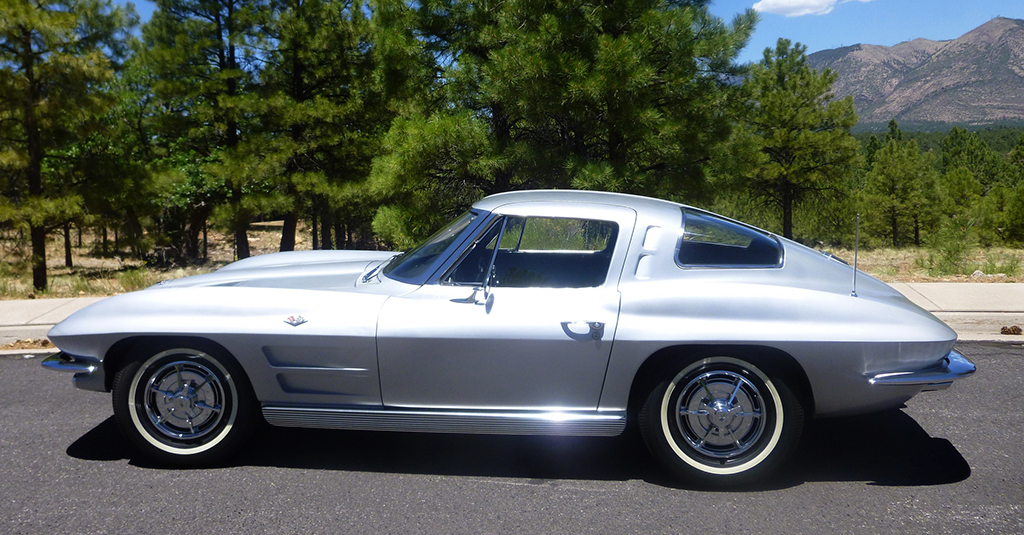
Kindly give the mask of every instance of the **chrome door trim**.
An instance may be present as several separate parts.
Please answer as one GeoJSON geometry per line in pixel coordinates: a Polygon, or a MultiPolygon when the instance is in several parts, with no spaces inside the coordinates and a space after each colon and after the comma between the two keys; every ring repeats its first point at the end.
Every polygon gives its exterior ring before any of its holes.
{"type": "Polygon", "coordinates": [[[477,434],[518,435],[617,436],[624,431],[626,420],[626,411],[466,411],[371,409],[353,409],[274,406],[263,406],[263,414],[267,422],[276,426],[355,430],[477,434]]]}

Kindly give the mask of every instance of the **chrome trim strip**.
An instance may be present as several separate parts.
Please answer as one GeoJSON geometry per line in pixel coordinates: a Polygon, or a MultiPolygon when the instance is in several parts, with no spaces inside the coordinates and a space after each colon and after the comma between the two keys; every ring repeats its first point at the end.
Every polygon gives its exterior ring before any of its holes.
{"type": "Polygon", "coordinates": [[[871,385],[920,386],[925,386],[924,391],[939,390],[945,389],[955,380],[969,376],[976,371],[976,366],[961,354],[955,351],[950,351],[936,367],[916,371],[894,372],[875,375],[868,380],[871,385]]]}
{"type": "Polygon", "coordinates": [[[331,429],[449,433],[516,435],[616,436],[624,432],[626,420],[625,411],[596,412],[524,411],[464,411],[372,409],[341,409],[298,407],[264,406],[263,411],[265,419],[272,425],[284,427],[305,427],[331,429]]]}

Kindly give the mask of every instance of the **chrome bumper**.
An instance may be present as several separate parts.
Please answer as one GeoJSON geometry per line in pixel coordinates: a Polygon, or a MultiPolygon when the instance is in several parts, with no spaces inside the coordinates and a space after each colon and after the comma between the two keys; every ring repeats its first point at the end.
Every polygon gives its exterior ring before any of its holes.
{"type": "Polygon", "coordinates": [[[892,372],[875,375],[868,380],[871,385],[922,386],[922,391],[932,391],[943,390],[949,387],[954,380],[969,376],[976,371],[976,366],[962,355],[955,351],[951,351],[936,366],[922,370],[902,372],[892,372]]]}
{"type": "Polygon", "coordinates": [[[76,387],[82,389],[103,392],[107,392],[102,364],[94,361],[87,361],[66,353],[60,352],[45,359],[41,364],[45,368],[56,371],[75,373],[73,380],[76,387]]]}

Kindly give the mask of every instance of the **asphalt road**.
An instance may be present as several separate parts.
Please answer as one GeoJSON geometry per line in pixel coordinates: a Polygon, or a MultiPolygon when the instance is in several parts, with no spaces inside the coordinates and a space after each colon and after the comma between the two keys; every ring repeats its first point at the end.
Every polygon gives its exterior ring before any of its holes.
{"type": "Polygon", "coordinates": [[[972,533],[1024,533],[1024,408],[1020,384],[1024,376],[1024,349],[1021,345],[965,343],[959,349],[979,366],[979,372],[944,392],[921,394],[901,410],[862,417],[811,423],[797,454],[778,477],[761,488],[726,493],[695,490],[663,477],[635,436],[601,439],[481,437],[298,430],[267,428],[229,466],[200,470],[168,470],[146,464],[125,447],[113,420],[109,395],[74,390],[67,375],[42,370],[38,359],[1,358],[0,366],[0,533],[517,533],[972,533]]]}

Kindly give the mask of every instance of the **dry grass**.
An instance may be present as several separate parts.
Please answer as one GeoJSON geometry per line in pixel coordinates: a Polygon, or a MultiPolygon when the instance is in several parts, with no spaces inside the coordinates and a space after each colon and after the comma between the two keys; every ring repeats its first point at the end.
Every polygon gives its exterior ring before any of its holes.
{"type": "MultiPolygon", "coordinates": [[[[55,233],[48,243],[49,288],[43,293],[34,292],[31,285],[31,269],[28,261],[29,247],[10,236],[0,236],[0,299],[11,299],[107,296],[145,288],[159,281],[210,272],[232,261],[234,257],[232,236],[219,232],[210,232],[208,262],[197,266],[174,266],[167,268],[154,268],[122,255],[97,256],[92,253],[99,238],[88,233],[83,238],[83,247],[72,247],[74,269],[64,267],[63,238],[55,233]]],[[[976,249],[968,260],[968,274],[938,276],[929,273],[928,264],[929,250],[915,248],[859,250],[858,268],[886,282],[1024,282],[1024,267],[1018,267],[1014,273],[998,273],[1000,267],[1011,266],[1010,258],[1017,258],[1017,264],[1024,264],[1024,251],[1004,248],[976,249]],[[969,274],[982,267],[994,272],[973,276],[969,274]]],[[[278,250],[281,232],[280,224],[256,223],[248,233],[252,255],[272,253],[278,250]]],[[[311,243],[309,231],[300,225],[296,240],[296,250],[309,250],[311,243]]],[[[850,249],[834,249],[827,251],[852,264],[855,256],[850,249]]]]}
{"type": "Polygon", "coordinates": [[[0,345],[0,351],[11,350],[45,349],[50,349],[55,347],[48,339],[42,338],[44,339],[26,339],[0,345]]]}
{"type": "MultiPolygon", "coordinates": [[[[208,261],[200,265],[157,268],[147,266],[141,261],[133,259],[123,252],[100,256],[94,253],[101,238],[88,232],[83,235],[83,247],[77,247],[77,232],[72,232],[72,252],[73,268],[64,267],[64,240],[60,234],[52,234],[47,243],[48,289],[44,292],[37,292],[32,287],[31,267],[29,262],[30,246],[10,235],[0,235],[0,299],[60,298],[115,295],[144,288],[163,280],[211,272],[234,260],[234,249],[232,236],[221,232],[211,231],[209,235],[208,261]]],[[[248,234],[251,253],[255,255],[276,252],[279,247],[281,232],[280,224],[268,223],[255,223],[248,234]]],[[[308,231],[300,225],[296,238],[296,250],[307,250],[311,248],[311,239],[308,231]]]]}
{"type": "MultiPolygon", "coordinates": [[[[1024,269],[1019,268],[1008,274],[1004,268],[1008,267],[1010,257],[1015,257],[1024,264],[1024,251],[1006,248],[976,248],[966,260],[969,273],[936,275],[931,273],[928,268],[929,250],[921,248],[905,248],[901,249],[881,248],[880,249],[860,250],[858,254],[858,268],[863,271],[887,283],[898,282],[1024,282],[1024,269]],[[985,268],[992,273],[984,271],[980,274],[974,273],[985,268]]],[[[846,261],[852,265],[854,260],[853,249],[828,249],[826,251],[846,261]]]]}

